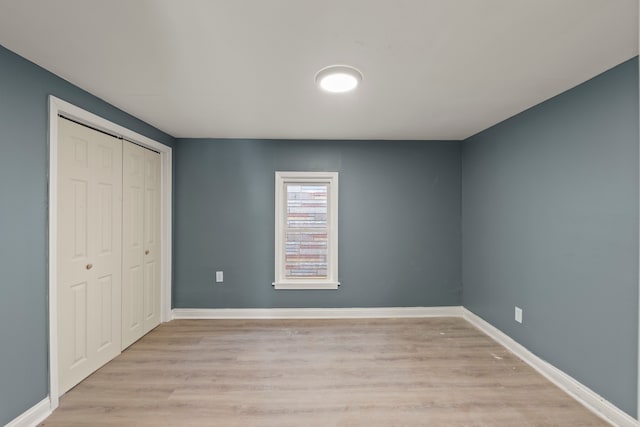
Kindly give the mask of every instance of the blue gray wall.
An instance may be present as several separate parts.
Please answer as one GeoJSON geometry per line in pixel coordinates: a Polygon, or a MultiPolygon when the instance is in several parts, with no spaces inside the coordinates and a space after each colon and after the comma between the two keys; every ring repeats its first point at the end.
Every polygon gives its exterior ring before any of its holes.
{"type": "Polygon", "coordinates": [[[460,146],[459,142],[353,141],[180,140],[176,142],[175,242],[173,303],[175,307],[195,308],[202,307],[251,308],[262,307],[336,307],[443,306],[460,304],[460,146]],[[274,172],[279,171],[339,171],[339,279],[342,284],[339,290],[306,291],[274,290],[271,285],[274,278],[274,172]],[[214,283],[215,270],[224,270],[224,284],[214,283]]]}
{"type": "Polygon", "coordinates": [[[172,138],[18,56],[0,46],[0,201],[0,278],[0,414],[0,426],[5,424],[47,396],[48,392],[48,370],[47,241],[48,95],[52,94],[112,121],[166,144],[173,145],[172,138]]]}
{"type": "Polygon", "coordinates": [[[463,142],[463,305],[477,314],[541,357],[585,384],[630,414],[636,414],[638,311],[638,62],[635,58],[581,85],[473,137],[463,142]],[[514,322],[515,305],[524,309],[524,324],[514,322]]]}

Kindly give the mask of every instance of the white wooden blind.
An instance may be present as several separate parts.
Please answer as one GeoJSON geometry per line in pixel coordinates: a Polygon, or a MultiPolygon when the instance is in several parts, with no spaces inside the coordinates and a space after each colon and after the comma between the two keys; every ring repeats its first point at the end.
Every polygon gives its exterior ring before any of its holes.
{"type": "Polygon", "coordinates": [[[311,279],[326,279],[328,274],[328,246],[329,232],[328,215],[329,185],[323,184],[286,183],[286,204],[287,202],[285,225],[285,278],[290,279],[300,278],[311,279]]]}

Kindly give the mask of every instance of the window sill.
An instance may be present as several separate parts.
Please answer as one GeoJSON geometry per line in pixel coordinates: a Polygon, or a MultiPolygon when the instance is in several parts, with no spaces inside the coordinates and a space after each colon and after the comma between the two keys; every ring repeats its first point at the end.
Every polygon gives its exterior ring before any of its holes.
{"type": "Polygon", "coordinates": [[[340,284],[339,282],[288,282],[284,283],[280,282],[274,282],[272,284],[276,290],[335,290],[339,288],[340,284]]]}

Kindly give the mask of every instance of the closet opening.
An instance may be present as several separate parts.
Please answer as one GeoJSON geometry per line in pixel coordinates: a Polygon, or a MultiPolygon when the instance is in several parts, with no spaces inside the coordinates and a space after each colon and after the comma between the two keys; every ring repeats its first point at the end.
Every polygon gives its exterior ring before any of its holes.
{"type": "MultiPolygon", "coordinates": [[[[120,145],[135,153],[148,153],[148,157],[157,163],[156,172],[157,180],[145,187],[146,194],[156,192],[157,214],[157,247],[141,247],[141,257],[155,256],[157,269],[155,273],[159,282],[156,304],[147,298],[147,306],[155,309],[153,321],[146,324],[142,329],[153,327],[153,322],[162,323],[171,319],[171,285],[172,185],[172,148],[105,119],[51,95],[49,101],[49,117],[48,230],[48,279],[49,337],[48,357],[49,361],[49,398],[52,411],[58,406],[60,393],[59,368],[58,304],[59,246],[62,240],[58,233],[59,205],[62,201],[59,186],[61,145],[59,140],[60,124],[67,121],[99,133],[104,140],[107,148],[115,139],[114,147],[120,145]]],[[[82,260],[83,272],[93,272],[98,274],[99,264],[86,260],[82,260]]],[[[122,335],[117,333],[119,351],[127,347],[127,342],[121,339],[122,335]]],[[[83,155],[82,146],[77,153],[80,159],[83,155]]],[[[82,295],[82,286],[78,286],[78,295],[82,295]]],[[[106,274],[98,277],[105,280],[106,274]]],[[[82,357],[81,352],[73,356],[82,357]]],[[[122,192],[122,180],[119,185],[122,192]]],[[[103,164],[110,163],[104,159],[103,164]]],[[[120,166],[124,165],[121,158],[120,166]]],[[[121,271],[120,278],[124,279],[121,271]]]]}

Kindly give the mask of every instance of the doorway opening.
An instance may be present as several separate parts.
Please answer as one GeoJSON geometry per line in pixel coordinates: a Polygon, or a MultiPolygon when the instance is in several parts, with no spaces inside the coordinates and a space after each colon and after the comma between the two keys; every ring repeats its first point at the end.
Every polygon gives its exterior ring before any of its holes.
{"type": "Polygon", "coordinates": [[[49,166],[48,199],[48,287],[49,333],[48,361],[49,365],[49,390],[50,410],[54,410],[59,405],[58,358],[57,266],[57,253],[58,237],[57,233],[58,185],[58,117],[61,116],[110,135],[130,141],[141,146],[160,153],[160,240],[161,244],[160,263],[160,321],[165,322],[171,319],[171,313],[172,217],[172,148],[107,120],[54,96],[49,96],[49,166]]]}

